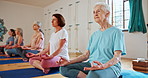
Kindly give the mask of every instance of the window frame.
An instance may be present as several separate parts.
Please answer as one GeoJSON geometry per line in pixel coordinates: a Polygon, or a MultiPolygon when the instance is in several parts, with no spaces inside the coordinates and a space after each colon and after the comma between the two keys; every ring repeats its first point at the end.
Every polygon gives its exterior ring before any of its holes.
{"type": "MultiPolygon", "coordinates": [[[[119,29],[122,29],[124,31],[128,31],[128,27],[127,29],[125,25],[125,19],[126,21],[125,16],[125,2],[130,1],[128,0],[123,0],[123,8],[122,13],[123,17],[122,15],[123,19],[122,18],[123,22],[122,20],[123,24],[122,28],[119,29]]],[[[110,7],[111,11],[111,20],[110,20],[112,25],[113,25],[114,19],[114,12],[113,5],[114,1],[113,3],[114,0],[110,0],[106,0],[106,3],[110,6],[111,5],[111,9],[110,7]],[[111,4],[109,4],[110,1],[111,1],[111,4]]],[[[130,18],[130,17],[129,16],[129,18],[130,18]]],[[[128,20],[129,20],[129,19],[128,18],[128,20]]]]}

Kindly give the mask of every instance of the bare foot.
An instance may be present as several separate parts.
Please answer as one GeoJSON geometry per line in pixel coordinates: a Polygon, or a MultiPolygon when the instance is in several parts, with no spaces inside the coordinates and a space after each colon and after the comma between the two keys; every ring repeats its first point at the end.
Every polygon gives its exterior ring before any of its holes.
{"type": "Polygon", "coordinates": [[[42,71],[46,74],[48,74],[48,73],[50,70],[50,68],[47,68],[42,71]]]}
{"type": "Polygon", "coordinates": [[[7,57],[11,57],[9,55],[5,55],[7,57]]]}
{"type": "Polygon", "coordinates": [[[26,58],[21,59],[26,62],[27,61],[29,60],[26,58]]]}

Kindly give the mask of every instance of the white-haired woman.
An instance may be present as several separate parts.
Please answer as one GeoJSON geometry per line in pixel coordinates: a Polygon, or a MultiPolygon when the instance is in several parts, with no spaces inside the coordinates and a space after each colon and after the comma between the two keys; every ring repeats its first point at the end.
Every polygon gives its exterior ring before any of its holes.
{"type": "Polygon", "coordinates": [[[107,78],[117,78],[120,76],[121,66],[120,60],[121,56],[126,54],[124,45],[124,41],[123,34],[121,30],[115,27],[114,27],[110,24],[109,23],[108,19],[110,14],[109,7],[104,3],[98,3],[94,8],[93,12],[94,14],[94,18],[95,22],[99,24],[101,27],[97,31],[93,33],[89,41],[88,47],[86,53],[72,60],[68,61],[66,59],[62,58],[61,59],[59,62],[59,63],[62,67],[60,69],[60,73],[64,76],[68,77],[69,78],[107,78]],[[86,60],[89,59],[89,61],[87,62],[81,62],[85,60],[86,60]]]}
{"type": "Polygon", "coordinates": [[[22,48],[17,48],[17,50],[18,54],[22,57],[23,61],[28,61],[29,59],[26,55],[27,53],[31,53],[36,54],[43,50],[44,46],[44,34],[41,29],[42,24],[40,23],[42,22],[36,21],[33,23],[33,29],[35,32],[32,37],[31,40],[30,44],[23,46],[20,47],[22,48]]]}
{"type": "Polygon", "coordinates": [[[4,49],[6,57],[9,57],[13,54],[18,55],[17,50],[16,52],[16,48],[19,48],[17,47],[23,46],[24,42],[23,44],[23,30],[20,28],[16,28],[15,32],[16,36],[15,43],[14,41],[15,45],[11,46],[4,47],[6,48],[4,49]]]}

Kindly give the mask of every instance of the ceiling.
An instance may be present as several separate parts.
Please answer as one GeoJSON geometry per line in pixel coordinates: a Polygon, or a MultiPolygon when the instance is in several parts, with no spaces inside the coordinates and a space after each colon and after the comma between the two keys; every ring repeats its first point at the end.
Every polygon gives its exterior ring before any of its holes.
{"type": "Polygon", "coordinates": [[[3,0],[1,1],[6,1],[18,3],[30,5],[35,6],[41,7],[45,7],[57,1],[60,1],[58,0],[3,0]]]}

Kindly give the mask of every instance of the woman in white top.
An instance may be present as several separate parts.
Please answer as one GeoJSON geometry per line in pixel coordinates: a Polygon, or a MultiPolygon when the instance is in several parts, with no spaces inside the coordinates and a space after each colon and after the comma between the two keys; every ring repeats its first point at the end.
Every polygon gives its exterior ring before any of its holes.
{"type": "Polygon", "coordinates": [[[27,57],[32,57],[29,60],[30,64],[34,66],[34,67],[39,69],[43,71],[46,75],[49,71],[51,66],[52,67],[59,67],[59,65],[55,62],[58,61],[59,61],[60,57],[64,58],[68,60],[69,60],[68,49],[68,35],[67,31],[63,28],[65,25],[65,21],[62,15],[60,14],[53,14],[52,17],[52,25],[55,29],[55,33],[54,31],[51,35],[51,37],[49,41],[48,47],[42,51],[37,54],[29,53],[27,53],[27,57]],[[49,55],[45,54],[49,52],[50,53],[49,55]]]}

